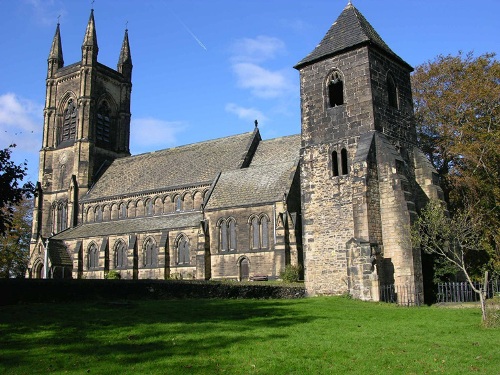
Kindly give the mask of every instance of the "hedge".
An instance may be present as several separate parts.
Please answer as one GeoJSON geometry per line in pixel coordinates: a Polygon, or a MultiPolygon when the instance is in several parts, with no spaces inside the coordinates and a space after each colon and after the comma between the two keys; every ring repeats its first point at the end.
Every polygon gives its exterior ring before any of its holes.
{"type": "Polygon", "coordinates": [[[292,286],[271,284],[206,281],[160,280],[84,280],[0,279],[0,305],[25,303],[87,301],[96,301],[151,299],[213,298],[228,299],[246,298],[263,299],[282,299],[301,298],[305,296],[305,288],[301,286],[292,286]]]}

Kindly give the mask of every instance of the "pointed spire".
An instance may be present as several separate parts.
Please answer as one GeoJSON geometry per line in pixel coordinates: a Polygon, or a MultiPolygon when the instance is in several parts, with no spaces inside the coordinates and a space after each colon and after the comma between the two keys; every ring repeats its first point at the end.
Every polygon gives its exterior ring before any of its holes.
{"type": "Polygon", "coordinates": [[[92,8],[91,11],[83,42],[82,47],[82,60],[89,62],[87,57],[91,57],[91,61],[97,61],[98,48],[94,17],[94,11],[92,8]]]}
{"type": "Polygon", "coordinates": [[[343,52],[343,51],[363,45],[371,45],[375,46],[385,53],[395,58],[404,64],[409,65],[392,51],[370,24],[354,5],[350,1],[328,31],[322,40],[313,51],[297,64],[295,67],[297,69],[323,59],[343,52]]]}
{"type": "Polygon", "coordinates": [[[132,66],[132,61],[129,42],[128,33],[128,29],[125,29],[125,32],[117,66],[117,70],[125,76],[127,76],[131,75],[132,66]]]}
{"type": "Polygon", "coordinates": [[[57,68],[59,68],[63,67],[64,63],[63,59],[62,46],[60,32],[60,25],[58,22],[57,25],[55,33],[50,50],[48,59],[56,64],[57,68]]]}

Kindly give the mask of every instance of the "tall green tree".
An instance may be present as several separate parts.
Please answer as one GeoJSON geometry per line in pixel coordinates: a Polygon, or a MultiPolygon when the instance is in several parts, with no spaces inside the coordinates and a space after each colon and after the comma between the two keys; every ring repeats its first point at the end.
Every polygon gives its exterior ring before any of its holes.
{"type": "Polygon", "coordinates": [[[12,149],[17,145],[13,144],[4,149],[0,149],[0,236],[4,236],[9,230],[13,223],[14,207],[18,204],[25,198],[30,198],[34,191],[34,185],[30,182],[22,183],[27,173],[27,161],[17,166],[11,159],[12,149]]]}
{"type": "Polygon", "coordinates": [[[495,59],[495,54],[489,53],[476,57],[471,53],[464,54],[460,52],[457,56],[439,56],[434,59],[417,67],[412,77],[413,94],[420,147],[426,154],[440,175],[447,205],[452,216],[467,205],[471,215],[482,216],[482,247],[490,254],[488,267],[500,273],[500,118],[500,62],[495,59]]]}
{"type": "Polygon", "coordinates": [[[29,249],[31,234],[31,228],[33,209],[33,201],[30,199],[24,199],[15,206],[13,208],[12,220],[9,230],[4,236],[0,237],[0,278],[7,278],[14,277],[21,278],[25,276],[26,271],[29,258],[29,249]]]}

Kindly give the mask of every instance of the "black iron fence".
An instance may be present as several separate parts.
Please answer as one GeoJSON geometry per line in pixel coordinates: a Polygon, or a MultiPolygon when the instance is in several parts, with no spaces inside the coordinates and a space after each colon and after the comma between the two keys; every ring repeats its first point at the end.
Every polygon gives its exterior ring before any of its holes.
{"type": "MultiPolygon", "coordinates": [[[[474,292],[471,286],[468,282],[448,282],[444,283],[439,283],[437,287],[437,302],[475,302],[480,300],[478,293],[474,292]]],[[[500,279],[496,280],[490,280],[487,285],[486,292],[486,298],[491,298],[500,292],[500,279]]],[[[484,284],[479,282],[474,282],[474,287],[479,290],[483,290],[484,284]]]]}
{"type": "MultiPolygon", "coordinates": [[[[424,303],[423,294],[411,286],[389,284],[380,286],[380,301],[390,303],[396,303],[403,306],[419,306],[424,303]]],[[[480,300],[479,296],[472,288],[468,282],[447,282],[437,284],[436,302],[440,303],[447,302],[475,302],[480,300]]],[[[486,298],[491,298],[496,295],[500,294],[500,279],[496,279],[488,281],[486,292],[486,298]]],[[[480,282],[475,282],[474,287],[481,291],[484,285],[480,282]]]]}
{"type": "Polygon", "coordinates": [[[380,285],[380,301],[385,302],[392,303],[396,303],[403,306],[419,306],[424,303],[422,293],[417,290],[412,286],[388,284],[389,285],[380,285]]]}

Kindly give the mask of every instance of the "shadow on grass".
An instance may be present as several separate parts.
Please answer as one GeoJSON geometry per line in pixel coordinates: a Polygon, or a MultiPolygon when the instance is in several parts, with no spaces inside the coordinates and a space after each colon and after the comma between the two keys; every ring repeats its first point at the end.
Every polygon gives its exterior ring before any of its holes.
{"type": "Polygon", "coordinates": [[[287,339],[287,328],[313,321],[319,317],[303,315],[292,307],[301,301],[257,300],[203,300],[180,300],[121,302],[109,302],[54,304],[35,304],[0,307],[0,371],[9,372],[21,368],[22,372],[38,369],[42,372],[57,370],[81,371],[87,367],[110,373],[119,372],[120,366],[162,365],[164,370],[192,363],[185,371],[194,372],[204,368],[213,370],[217,364],[217,358],[230,350],[235,344],[250,349],[280,338],[287,339]]]}

